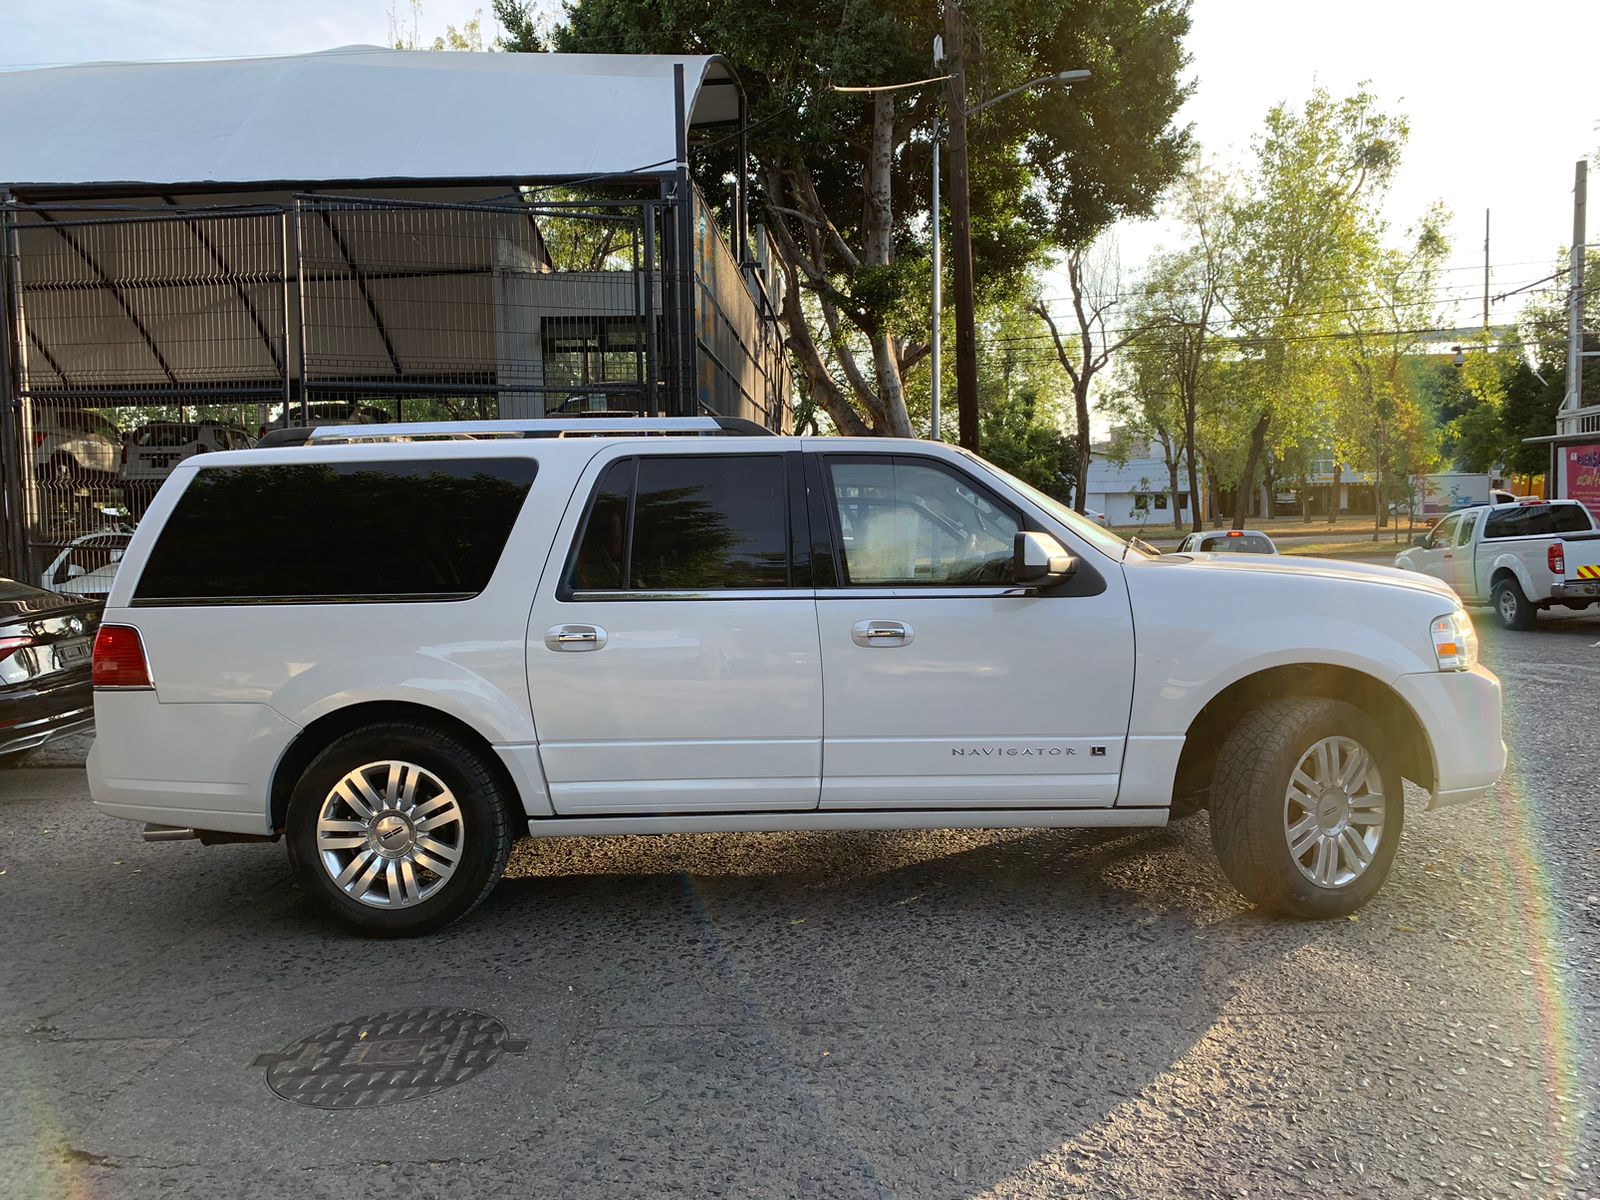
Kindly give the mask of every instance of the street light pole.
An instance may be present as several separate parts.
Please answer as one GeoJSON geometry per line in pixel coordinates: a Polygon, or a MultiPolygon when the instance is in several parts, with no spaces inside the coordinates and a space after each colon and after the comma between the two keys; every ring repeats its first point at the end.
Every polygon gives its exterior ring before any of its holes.
{"type": "Polygon", "coordinates": [[[942,374],[942,260],[941,237],[941,173],[940,132],[936,121],[932,146],[932,304],[931,337],[931,438],[935,441],[942,441],[941,426],[942,374]]]}
{"type": "Polygon", "coordinates": [[[949,146],[956,323],[957,395],[959,445],[973,452],[979,451],[979,440],[973,260],[971,246],[969,169],[966,126],[967,112],[964,46],[960,0],[945,0],[945,47],[949,58],[948,101],[949,146]]]}

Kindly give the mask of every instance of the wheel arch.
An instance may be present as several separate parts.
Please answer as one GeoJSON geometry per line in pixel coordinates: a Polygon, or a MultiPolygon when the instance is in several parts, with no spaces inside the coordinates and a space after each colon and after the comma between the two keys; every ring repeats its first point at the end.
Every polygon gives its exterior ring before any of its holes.
{"type": "Polygon", "coordinates": [[[295,783],[318,754],[337,739],[357,729],[386,722],[407,721],[423,724],[457,737],[476,750],[499,781],[510,818],[518,823],[527,821],[521,792],[509,769],[488,739],[466,722],[439,709],[409,701],[384,700],[362,702],[335,709],[308,723],[285,749],[274,768],[269,789],[269,823],[274,833],[282,833],[295,783]]]}
{"type": "Polygon", "coordinates": [[[1207,702],[1188,726],[1174,781],[1173,815],[1182,815],[1205,806],[1217,754],[1228,733],[1242,717],[1270,700],[1291,697],[1313,697],[1346,701],[1367,713],[1393,740],[1402,776],[1431,790],[1436,773],[1432,745],[1419,718],[1406,700],[1381,680],[1353,668],[1329,664],[1291,664],[1267,668],[1234,681],[1207,702]]]}

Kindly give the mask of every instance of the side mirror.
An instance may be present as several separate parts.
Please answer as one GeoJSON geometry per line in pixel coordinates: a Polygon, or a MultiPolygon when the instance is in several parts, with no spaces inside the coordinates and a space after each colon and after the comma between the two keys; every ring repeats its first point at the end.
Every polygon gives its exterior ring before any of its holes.
{"type": "Polygon", "coordinates": [[[1417,547],[1427,549],[1432,548],[1431,539],[1429,534],[1418,534],[1413,539],[1412,544],[1417,547]]]}
{"type": "Polygon", "coordinates": [[[1017,585],[1033,589],[1047,588],[1068,580],[1075,573],[1077,561],[1051,534],[1034,531],[1019,531],[1014,538],[1014,580],[1017,585]]]}
{"type": "Polygon", "coordinates": [[[81,565],[77,563],[72,563],[67,566],[66,575],[67,579],[73,579],[81,577],[87,573],[85,568],[81,565]]]}

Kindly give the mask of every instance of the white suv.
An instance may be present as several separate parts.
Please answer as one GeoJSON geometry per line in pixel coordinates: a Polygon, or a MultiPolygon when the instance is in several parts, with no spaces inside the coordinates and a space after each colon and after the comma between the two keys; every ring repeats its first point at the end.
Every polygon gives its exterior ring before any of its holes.
{"type": "Polygon", "coordinates": [[[1437,805],[1479,797],[1504,769],[1498,680],[1477,664],[1473,627],[1441,582],[1384,568],[1247,556],[1150,556],[978,458],[936,442],[746,436],[735,421],[637,419],[320,428],[301,447],[209,454],[182,462],[152,504],[117,572],[94,655],[97,731],[89,783],[101,810],[147,823],[152,839],[285,840],[298,880],[327,912],[360,931],[392,935],[430,931],[468,912],[495,886],[515,837],[742,830],[1160,825],[1208,806],[1220,862],[1242,893],[1266,907],[1311,918],[1352,912],[1382,886],[1402,831],[1402,776],[1421,783],[1437,805]]]}

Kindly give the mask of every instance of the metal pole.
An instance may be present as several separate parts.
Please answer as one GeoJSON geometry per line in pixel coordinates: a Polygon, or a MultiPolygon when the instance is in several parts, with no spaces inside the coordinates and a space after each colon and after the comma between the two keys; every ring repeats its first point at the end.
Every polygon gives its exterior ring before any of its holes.
{"type": "Polygon", "coordinates": [[[931,439],[937,441],[942,440],[941,427],[942,374],[942,262],[941,239],[941,165],[940,142],[942,132],[936,120],[932,148],[932,304],[931,329],[931,439]]]}
{"type": "MultiPolygon", "coordinates": [[[[293,199],[293,213],[295,233],[295,274],[297,282],[299,317],[299,380],[300,420],[302,426],[309,425],[308,400],[308,352],[307,341],[309,328],[307,286],[303,229],[303,206],[300,197],[293,199]]],[[[286,407],[283,427],[289,427],[292,420],[286,407]]]]}
{"type": "Polygon", "coordinates": [[[959,443],[973,453],[979,450],[977,353],[976,349],[974,268],[971,244],[969,176],[966,119],[966,72],[960,0],[945,0],[945,47],[950,65],[949,104],[951,191],[956,331],[959,443]]]}
{"type": "Polygon", "coordinates": [[[31,446],[24,446],[24,432],[21,428],[21,357],[22,329],[20,314],[14,314],[12,281],[15,262],[15,212],[5,210],[14,198],[8,193],[0,192],[0,454],[3,458],[5,536],[4,541],[8,573],[16,578],[29,578],[31,571],[25,562],[26,548],[23,479],[24,461],[31,465],[31,446]]]}
{"type": "Polygon", "coordinates": [[[1570,256],[1569,337],[1567,372],[1567,394],[1562,411],[1582,408],[1583,320],[1584,304],[1586,220],[1585,216],[1586,196],[1587,160],[1578,160],[1575,171],[1573,239],[1570,256]]]}
{"type": "Polygon", "coordinates": [[[674,65],[677,152],[675,225],[677,229],[675,267],[678,273],[679,345],[679,392],[672,415],[696,416],[696,332],[694,316],[696,281],[694,277],[695,195],[688,162],[687,101],[684,66],[680,63],[674,65]]]}
{"type": "Polygon", "coordinates": [[[1483,317],[1483,324],[1486,349],[1488,345],[1490,321],[1489,309],[1490,305],[1489,295],[1490,285],[1490,210],[1486,208],[1485,213],[1484,266],[1483,317]]]}

